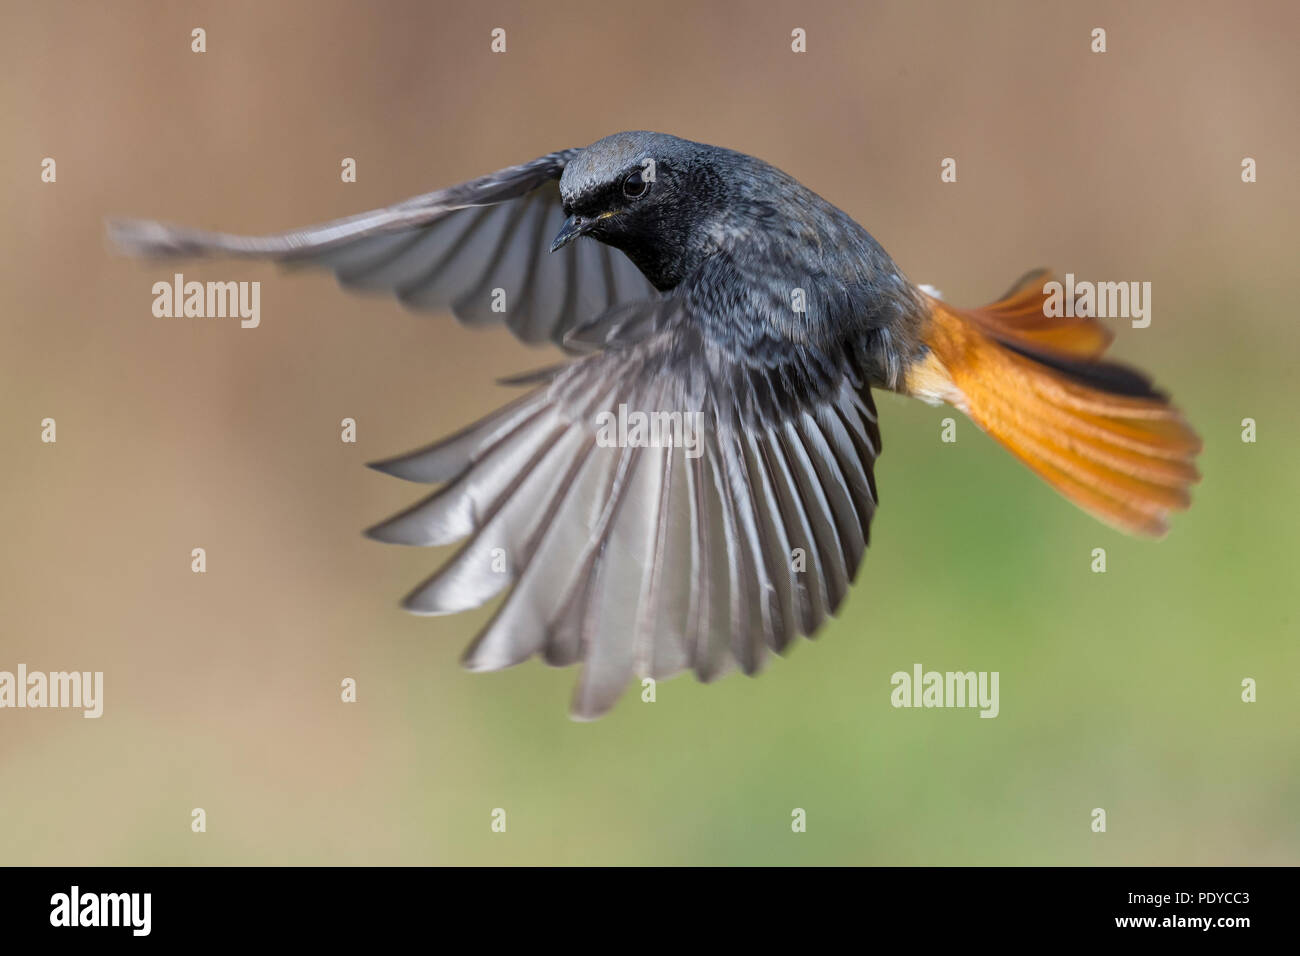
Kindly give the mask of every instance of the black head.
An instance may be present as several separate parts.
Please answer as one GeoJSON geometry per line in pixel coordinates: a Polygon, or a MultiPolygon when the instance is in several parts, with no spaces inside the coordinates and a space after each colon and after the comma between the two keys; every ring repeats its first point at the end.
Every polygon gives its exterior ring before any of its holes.
{"type": "Polygon", "coordinates": [[[672,289],[718,247],[726,228],[728,189],[722,166],[730,152],[656,132],[623,132],[595,142],[567,164],[559,184],[565,212],[569,217],[553,243],[553,251],[585,235],[624,251],[658,289],[672,289]]]}

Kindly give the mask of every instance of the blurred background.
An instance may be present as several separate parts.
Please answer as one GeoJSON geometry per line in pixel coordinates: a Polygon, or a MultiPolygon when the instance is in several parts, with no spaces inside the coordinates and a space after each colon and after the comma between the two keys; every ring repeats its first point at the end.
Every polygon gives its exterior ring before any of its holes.
{"type": "Polygon", "coordinates": [[[5,2],[0,307],[0,669],[104,671],[105,716],[87,721],[76,711],[0,710],[0,864],[1300,864],[1300,654],[1297,650],[1297,249],[1300,238],[1295,3],[611,3],[5,2]],[[417,619],[396,605],[446,554],[375,544],[359,533],[423,493],[362,464],[433,441],[512,396],[494,380],[553,361],[508,337],[339,291],[331,277],[236,263],[184,264],[186,279],[261,280],[261,325],[153,317],[151,285],[174,270],[119,258],[105,248],[103,218],[135,215],[233,231],[270,232],[373,208],[621,129],[651,128],[754,153],[786,170],[864,223],[911,276],[970,306],[991,300],[1030,267],[1153,284],[1151,328],[1116,322],[1115,356],[1147,368],[1174,394],[1206,441],[1195,505],[1160,543],[1131,540],[1085,517],[961,418],[955,445],[939,442],[943,410],[882,395],[881,506],[864,569],[839,621],[756,679],[662,682],[653,706],[631,692],[607,719],[578,725],[565,716],[576,674],[531,662],[502,674],[468,675],[457,658],[489,613],[417,619]],[[999,670],[1002,714],[891,708],[889,676],[918,662],[928,670],[999,670]],[[338,440],[342,417],[359,422],[355,446],[338,440]],[[492,28],[507,29],[507,53],[488,52],[492,28]],[[340,183],[341,158],[357,159],[358,182],[340,183]],[[941,158],[957,159],[958,182],[940,183],[941,158]],[[339,702],[343,677],[357,679],[358,703],[339,702]],[[1106,28],[1108,53],[1090,53],[1092,28],[1106,28]],[[1108,833],[1090,832],[1092,808],[1107,809],[1108,833]],[[57,184],[39,181],[43,157],[57,160],[57,184]],[[39,441],[44,417],[57,419],[57,444],[39,441]],[[1240,181],[1245,156],[1258,160],[1258,183],[1240,181]],[[207,53],[190,52],[192,28],[206,29],[207,53]],[[207,573],[190,572],[194,547],[207,549],[207,573]],[[207,811],[207,833],[190,832],[193,807],[207,811]],[[807,30],[807,53],[790,52],[793,28],[807,30]],[[1089,571],[1096,547],[1107,549],[1108,573],[1089,571]],[[807,833],[790,832],[794,807],[807,810],[807,833]],[[1258,703],[1239,700],[1246,677],[1258,681],[1258,703]],[[1258,422],[1258,442],[1242,443],[1242,418],[1258,422]],[[508,811],[506,834],[489,830],[496,807],[508,811]]]}

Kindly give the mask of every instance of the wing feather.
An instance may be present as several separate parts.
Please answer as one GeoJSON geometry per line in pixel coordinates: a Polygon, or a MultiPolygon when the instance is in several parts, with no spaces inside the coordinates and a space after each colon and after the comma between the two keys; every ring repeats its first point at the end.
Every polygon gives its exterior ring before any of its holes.
{"type": "Polygon", "coordinates": [[[562,344],[566,332],[614,304],[646,300],[658,294],[624,254],[586,239],[550,254],[549,245],[565,218],[558,183],[566,164],[580,151],[567,149],[445,189],[355,216],[267,236],[243,236],[138,220],[109,221],[109,238],[127,254],[153,258],[221,256],[275,261],[287,266],[333,270],[343,287],[360,291],[391,291],[408,309],[436,311],[450,309],[459,320],[472,326],[502,321],[525,342],[562,344]],[[505,309],[500,311],[497,289],[504,291],[505,309]]]}
{"type": "Polygon", "coordinates": [[[440,490],[374,530],[376,538],[422,544],[465,541],[449,562],[408,597],[408,607],[428,614],[460,610],[505,596],[463,660],[471,670],[496,670],[539,656],[552,665],[582,664],[570,712],[579,720],[606,714],[636,676],[664,678],[688,669],[706,683],[734,668],[754,675],[774,652],[784,653],[798,632],[811,636],[839,606],[862,558],[876,497],[871,475],[878,442],[874,408],[849,369],[826,382],[824,356],[787,373],[748,366],[704,337],[688,311],[649,299],[638,307],[618,303],[583,330],[601,350],[527,378],[534,391],[445,442],[381,464],[383,469],[412,479],[445,481],[440,490]],[[701,423],[693,444],[684,432],[611,438],[601,429],[616,419],[621,414],[701,423]],[[803,380],[807,394],[785,394],[770,383],[803,380]],[[493,555],[505,554],[508,567],[489,571],[493,555]]]}

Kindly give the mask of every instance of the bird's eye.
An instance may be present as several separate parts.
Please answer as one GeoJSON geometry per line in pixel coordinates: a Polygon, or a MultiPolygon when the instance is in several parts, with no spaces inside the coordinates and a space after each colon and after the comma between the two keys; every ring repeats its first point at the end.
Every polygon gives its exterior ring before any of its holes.
{"type": "Polygon", "coordinates": [[[623,192],[626,197],[632,199],[642,198],[649,190],[650,182],[643,178],[642,172],[638,169],[629,174],[623,181],[623,192]]]}

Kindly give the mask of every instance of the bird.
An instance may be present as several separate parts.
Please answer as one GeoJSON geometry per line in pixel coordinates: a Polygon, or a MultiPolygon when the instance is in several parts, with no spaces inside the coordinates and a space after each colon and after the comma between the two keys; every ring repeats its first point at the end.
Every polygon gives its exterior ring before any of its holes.
{"type": "Polygon", "coordinates": [[[651,131],[618,133],[368,213],[268,236],[243,236],[136,220],[110,220],[109,236],[125,253],[153,258],[228,256],[331,270],[345,289],[390,291],[409,309],[450,313],[470,327],[503,323],[522,342],[559,348],[558,362],[507,380],[519,396],[449,438],[370,465],[382,473],[437,488],[366,534],[401,545],[461,547],[402,601],[416,615],[452,614],[501,600],[462,658],[471,671],[495,671],[538,657],[553,666],[581,665],[569,715],[585,721],[605,715],[635,679],[661,680],[688,670],[705,683],[736,669],[751,676],[839,612],[862,562],[878,500],[873,468],[882,448],[873,390],[885,390],[956,408],[1074,504],[1114,528],[1139,536],[1163,536],[1171,514],[1188,508],[1201,441],[1178,409],[1146,374],[1103,357],[1114,335],[1094,316],[1047,308],[1049,271],[1031,271],[990,305],[962,309],[909,279],[862,225],[786,173],[748,154],[651,131]]]}

